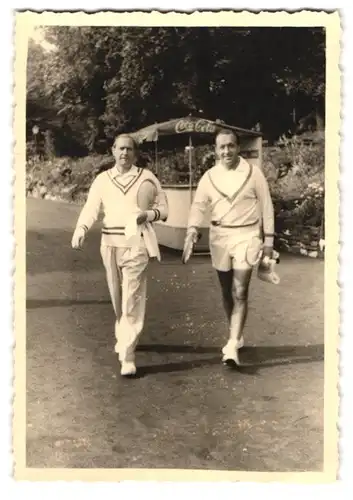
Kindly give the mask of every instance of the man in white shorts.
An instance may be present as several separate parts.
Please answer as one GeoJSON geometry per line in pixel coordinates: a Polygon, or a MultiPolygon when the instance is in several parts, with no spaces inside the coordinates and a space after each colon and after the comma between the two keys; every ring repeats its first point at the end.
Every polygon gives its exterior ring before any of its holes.
{"type": "Polygon", "coordinates": [[[112,151],[116,162],[113,167],[99,174],[93,182],[88,194],[87,200],[78,219],[72,240],[72,247],[76,249],[81,248],[87,233],[97,219],[101,208],[103,208],[104,214],[101,243],[101,255],[106,272],[107,281],[112,303],[116,317],[115,328],[116,345],[115,350],[121,363],[121,374],[125,376],[136,375],[135,351],[144,323],[146,302],[147,268],[150,256],[160,258],[157,240],[151,222],[159,220],[166,220],[168,215],[168,206],[166,197],[159,182],[152,172],[134,165],[137,153],[137,145],[130,135],[120,135],[115,140],[112,151]],[[148,192],[151,200],[141,209],[142,192],[148,192]]]}
{"type": "Polygon", "coordinates": [[[224,364],[240,365],[238,350],[244,345],[243,332],[248,310],[248,291],[253,268],[262,256],[272,258],[274,234],[274,211],[268,184],[260,168],[250,164],[239,155],[239,143],[236,135],[232,130],[224,129],[217,134],[215,151],[217,160],[216,165],[208,170],[200,179],[190,211],[184,249],[184,263],[191,255],[190,250],[198,239],[198,229],[202,223],[206,210],[211,211],[210,242],[210,249],[212,264],[217,271],[221,287],[224,307],[229,324],[229,338],[222,350],[224,364]]]}

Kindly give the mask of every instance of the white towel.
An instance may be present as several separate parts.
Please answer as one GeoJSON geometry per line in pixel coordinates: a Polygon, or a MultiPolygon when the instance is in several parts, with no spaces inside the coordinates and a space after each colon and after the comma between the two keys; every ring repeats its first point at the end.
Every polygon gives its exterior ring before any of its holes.
{"type": "Polygon", "coordinates": [[[145,244],[150,257],[156,257],[158,261],[161,261],[161,257],[157,237],[154,229],[151,223],[149,222],[148,222],[142,225],[142,232],[145,244]]]}
{"type": "Polygon", "coordinates": [[[139,246],[141,242],[141,238],[143,237],[146,248],[150,257],[156,257],[161,262],[161,257],[157,237],[154,228],[150,222],[146,222],[140,225],[138,225],[136,221],[137,217],[137,214],[133,214],[126,224],[125,231],[125,236],[129,245],[133,247],[139,246]]]}
{"type": "Polygon", "coordinates": [[[128,221],[125,227],[125,236],[128,243],[132,247],[138,246],[140,244],[141,238],[141,230],[137,224],[136,217],[135,213],[128,221]]]}

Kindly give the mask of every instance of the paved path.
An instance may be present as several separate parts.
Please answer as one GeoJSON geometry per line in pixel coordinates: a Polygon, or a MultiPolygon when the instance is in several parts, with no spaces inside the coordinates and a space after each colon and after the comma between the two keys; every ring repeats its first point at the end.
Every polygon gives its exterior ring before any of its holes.
{"type": "Polygon", "coordinates": [[[280,266],[282,284],[278,287],[265,284],[254,278],[251,287],[251,304],[246,332],[247,347],[243,351],[244,370],[237,372],[229,371],[220,364],[220,349],[226,338],[226,329],[216,277],[207,257],[194,257],[189,265],[183,266],[175,255],[165,254],[162,264],[154,263],[150,265],[147,321],[137,359],[140,376],[134,380],[121,379],[114,350],[113,317],[99,253],[99,235],[97,230],[90,234],[84,252],[73,252],[70,247],[71,234],[78,212],[75,206],[45,201],[29,199],[27,229],[27,384],[28,388],[27,421],[27,467],[112,468],[128,467],[279,471],[321,470],[323,462],[323,342],[323,262],[304,258],[284,257],[280,266]]]}

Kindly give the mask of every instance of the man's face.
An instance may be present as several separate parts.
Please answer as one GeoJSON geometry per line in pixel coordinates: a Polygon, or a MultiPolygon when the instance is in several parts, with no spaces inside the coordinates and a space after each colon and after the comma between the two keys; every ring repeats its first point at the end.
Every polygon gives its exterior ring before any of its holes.
{"type": "Polygon", "coordinates": [[[238,156],[238,147],[236,139],[233,135],[229,134],[219,134],[216,139],[216,149],[215,147],[217,157],[224,166],[229,167],[236,163],[238,156]]]}
{"type": "Polygon", "coordinates": [[[119,137],[115,142],[114,146],[113,146],[112,150],[116,163],[120,166],[126,168],[130,168],[134,161],[136,157],[135,153],[134,146],[132,139],[128,137],[119,137]]]}

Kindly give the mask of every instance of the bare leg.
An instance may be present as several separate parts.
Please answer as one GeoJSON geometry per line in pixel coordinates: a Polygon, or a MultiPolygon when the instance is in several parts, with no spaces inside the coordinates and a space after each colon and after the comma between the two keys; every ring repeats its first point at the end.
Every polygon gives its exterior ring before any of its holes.
{"type": "Polygon", "coordinates": [[[229,325],[230,325],[234,306],[233,289],[233,269],[229,271],[217,271],[217,273],[221,287],[223,303],[229,325]]]}
{"type": "Polygon", "coordinates": [[[235,302],[231,319],[230,340],[238,342],[242,335],[243,330],[247,318],[248,310],[248,294],[250,281],[252,273],[252,268],[248,268],[246,269],[234,269],[233,276],[233,283],[235,299],[235,302]]]}
{"type": "Polygon", "coordinates": [[[241,269],[233,269],[233,275],[234,305],[230,323],[230,336],[228,342],[222,351],[224,355],[223,359],[224,363],[230,361],[239,364],[238,351],[244,343],[241,340],[244,326],[247,318],[248,308],[248,291],[252,272],[252,268],[241,269]]]}

